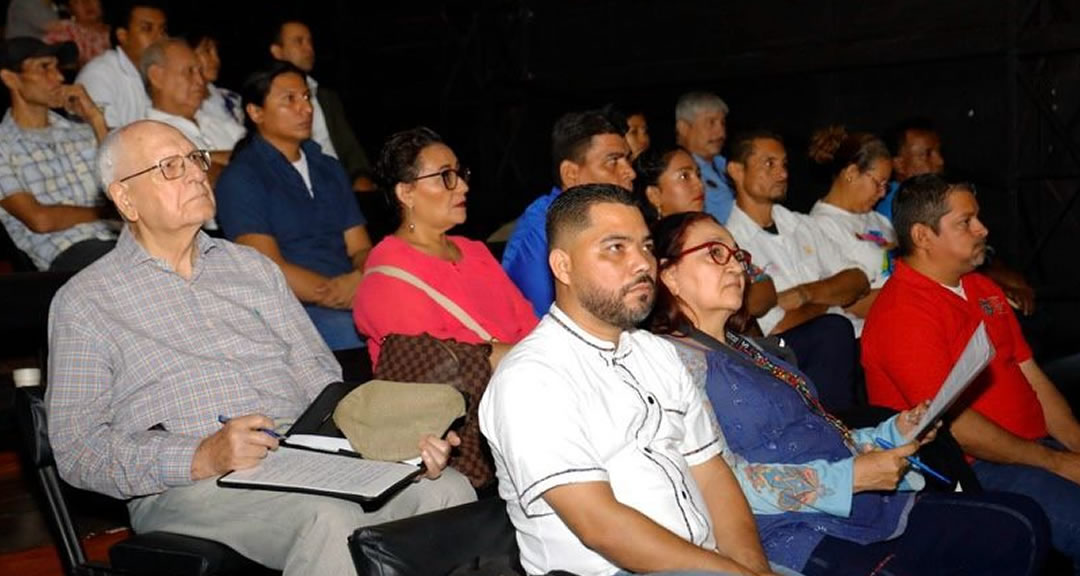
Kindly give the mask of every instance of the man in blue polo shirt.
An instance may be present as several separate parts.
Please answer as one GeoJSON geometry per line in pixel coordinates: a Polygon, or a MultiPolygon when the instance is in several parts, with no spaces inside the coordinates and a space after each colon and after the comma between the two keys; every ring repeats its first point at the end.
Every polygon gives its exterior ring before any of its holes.
{"type": "Polygon", "coordinates": [[[676,105],[676,134],[678,144],[690,152],[701,171],[701,177],[705,187],[705,211],[712,215],[722,224],[726,223],[734,202],[734,192],[728,181],[726,170],[728,160],[720,153],[726,141],[726,120],[729,110],[727,104],[715,94],[704,92],[689,92],[680,97],[676,105]]]}
{"type": "Polygon", "coordinates": [[[243,86],[243,102],[253,130],[234,149],[233,156],[217,182],[218,221],[228,239],[253,247],[278,264],[290,286],[332,351],[364,346],[353,325],[351,305],[371,243],[345,170],[337,160],[323,153],[318,145],[311,140],[312,106],[303,71],[286,62],[275,62],[251,75],[243,86]]]}
{"type": "Polygon", "coordinates": [[[630,162],[630,148],[624,137],[627,127],[625,120],[602,109],[567,113],[555,123],[552,133],[552,153],[554,177],[557,184],[549,193],[534,200],[522,214],[504,250],[502,265],[508,275],[531,303],[538,317],[545,315],[554,300],[553,282],[548,262],[548,245],[545,228],[545,221],[549,205],[564,189],[585,184],[614,184],[630,190],[635,175],[630,162]]]}

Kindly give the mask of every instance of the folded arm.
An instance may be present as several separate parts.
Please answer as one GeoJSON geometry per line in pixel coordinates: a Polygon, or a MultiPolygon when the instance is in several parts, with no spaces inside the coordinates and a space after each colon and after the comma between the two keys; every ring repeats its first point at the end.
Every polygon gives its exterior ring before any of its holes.
{"type": "Polygon", "coordinates": [[[27,192],[17,192],[0,200],[0,206],[20,221],[33,232],[40,234],[49,233],[67,229],[82,223],[92,222],[102,220],[104,216],[104,208],[96,206],[79,206],[63,204],[42,204],[31,194],[27,192]]]}

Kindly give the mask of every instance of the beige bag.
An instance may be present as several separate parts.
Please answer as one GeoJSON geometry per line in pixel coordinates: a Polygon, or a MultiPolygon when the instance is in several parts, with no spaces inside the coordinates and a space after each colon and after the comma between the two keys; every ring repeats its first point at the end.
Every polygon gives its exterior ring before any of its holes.
{"type": "Polygon", "coordinates": [[[373,380],[359,386],[340,401],[333,413],[334,422],[346,437],[355,451],[367,459],[390,461],[402,461],[420,456],[419,441],[425,434],[442,437],[454,421],[465,415],[465,400],[461,393],[449,385],[373,380]]]}

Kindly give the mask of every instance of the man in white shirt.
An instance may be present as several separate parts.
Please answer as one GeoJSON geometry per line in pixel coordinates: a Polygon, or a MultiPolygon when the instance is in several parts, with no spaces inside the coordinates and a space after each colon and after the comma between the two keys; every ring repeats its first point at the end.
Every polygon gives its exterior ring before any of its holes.
{"type": "MultiPolygon", "coordinates": [[[[780,204],[787,196],[788,179],[786,151],[780,136],[763,131],[740,134],[732,144],[727,170],[736,188],[735,204],[726,226],[740,246],[751,253],[753,263],[773,279],[777,304],[757,320],[765,335],[781,335],[799,359],[799,367],[818,385],[823,403],[832,410],[846,410],[856,400],[852,386],[856,360],[853,328],[849,320],[838,314],[869,292],[869,284],[865,273],[822,233],[811,217],[790,211],[780,204]]],[[[749,290],[761,289],[767,283],[754,283],[749,290]]]]}
{"type": "Polygon", "coordinates": [[[721,458],[722,441],[711,404],[693,382],[670,343],[635,327],[650,312],[655,292],[656,263],[649,231],[629,192],[607,183],[570,188],[554,200],[547,215],[549,262],[556,284],[556,302],[536,329],[501,361],[480,406],[480,427],[489,441],[496,463],[500,494],[517,531],[522,563],[529,574],[563,570],[586,576],[638,573],[721,573],[754,574],[770,572],[748,506],[730,469],[721,458]]]}
{"type": "Polygon", "coordinates": [[[209,173],[211,184],[215,183],[220,170],[227,164],[233,148],[244,134],[243,127],[234,122],[202,113],[201,106],[206,95],[206,83],[202,76],[199,63],[194,52],[184,39],[166,38],[154,43],[145,50],[140,61],[140,73],[144,78],[152,106],[147,112],[147,119],[157,120],[175,127],[199,148],[210,151],[213,164],[209,173]]]}
{"type": "Polygon", "coordinates": [[[314,44],[309,26],[296,20],[286,20],[281,23],[269,48],[271,55],[276,59],[290,62],[305,72],[313,106],[312,129],[312,138],[326,154],[339,159],[353,183],[353,189],[359,192],[370,192],[375,190],[371,166],[348,121],[340,98],[337,93],[319,84],[311,75],[315,62],[314,44]]]}
{"type": "Polygon", "coordinates": [[[125,20],[116,24],[115,31],[117,46],[103,53],[86,64],[76,78],[76,83],[83,85],[93,100],[104,112],[107,125],[111,128],[118,128],[145,117],[150,103],[137,67],[144,50],[166,34],[167,24],[166,13],[150,0],[136,0],[128,6],[125,20]]]}

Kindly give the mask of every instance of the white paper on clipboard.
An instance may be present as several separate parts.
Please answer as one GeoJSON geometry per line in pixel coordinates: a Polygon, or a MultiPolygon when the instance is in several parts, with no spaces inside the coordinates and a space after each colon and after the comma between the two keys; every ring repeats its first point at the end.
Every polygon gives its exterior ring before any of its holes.
{"type": "Polygon", "coordinates": [[[995,350],[988,336],[984,322],[980,322],[959,358],[930,404],[924,417],[908,436],[909,441],[916,438],[939,419],[955,402],[962,393],[975,379],[988,364],[995,354],[995,350]]]}

